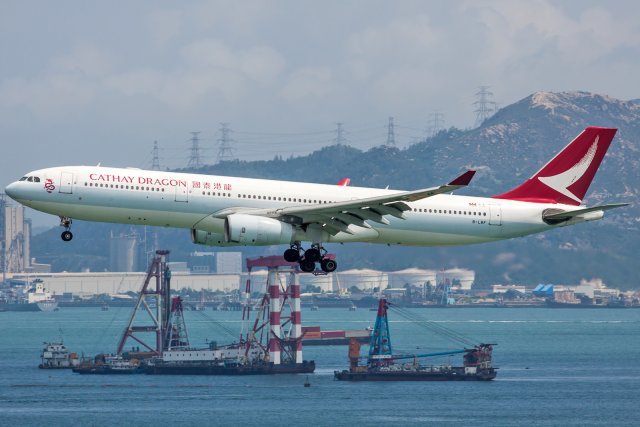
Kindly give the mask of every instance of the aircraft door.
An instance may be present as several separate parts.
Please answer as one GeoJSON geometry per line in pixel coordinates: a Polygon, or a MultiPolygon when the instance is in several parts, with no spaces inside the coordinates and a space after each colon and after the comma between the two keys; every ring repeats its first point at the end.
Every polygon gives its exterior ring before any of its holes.
{"type": "Polygon", "coordinates": [[[178,202],[188,202],[188,188],[185,186],[176,185],[175,188],[175,201],[178,202]]]}
{"type": "Polygon", "coordinates": [[[74,193],[73,192],[73,173],[69,172],[61,172],[59,191],[59,193],[70,194],[74,193]]]}
{"type": "Polygon", "coordinates": [[[502,217],[501,206],[499,205],[488,205],[489,211],[489,225],[500,226],[502,225],[502,217]]]}

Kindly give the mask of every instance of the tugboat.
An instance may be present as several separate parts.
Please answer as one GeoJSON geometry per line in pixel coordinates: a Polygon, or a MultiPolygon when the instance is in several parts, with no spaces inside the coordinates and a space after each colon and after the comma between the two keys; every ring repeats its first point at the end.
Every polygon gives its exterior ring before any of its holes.
{"type": "Polygon", "coordinates": [[[142,373],[144,372],[139,360],[134,358],[126,359],[119,355],[108,355],[102,354],[95,357],[94,361],[84,361],[72,369],[74,373],[85,374],[131,374],[142,373]]]}
{"type": "Polygon", "coordinates": [[[41,354],[41,362],[38,367],[41,369],[64,369],[73,368],[79,365],[79,360],[76,353],[70,353],[61,340],[60,342],[52,342],[44,343],[44,347],[41,354]]]}
{"type": "Polygon", "coordinates": [[[492,380],[496,377],[497,369],[491,366],[493,344],[479,344],[471,348],[441,352],[421,354],[403,355],[393,354],[387,316],[389,304],[385,299],[380,299],[374,331],[371,340],[368,356],[365,357],[367,364],[360,367],[360,343],[354,339],[350,340],[349,348],[350,370],[334,371],[334,379],[348,381],[487,381],[492,380]],[[463,366],[439,365],[430,365],[418,363],[418,359],[463,353],[463,366]],[[411,359],[409,363],[400,362],[411,359]]]}

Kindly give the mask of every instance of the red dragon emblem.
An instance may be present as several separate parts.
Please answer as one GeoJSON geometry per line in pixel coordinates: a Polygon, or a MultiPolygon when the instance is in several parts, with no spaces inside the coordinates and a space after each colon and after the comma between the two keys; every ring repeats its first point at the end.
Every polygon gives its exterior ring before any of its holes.
{"type": "Polygon", "coordinates": [[[44,188],[48,193],[52,193],[52,191],[56,188],[54,184],[52,179],[46,179],[44,186],[44,188]]]}

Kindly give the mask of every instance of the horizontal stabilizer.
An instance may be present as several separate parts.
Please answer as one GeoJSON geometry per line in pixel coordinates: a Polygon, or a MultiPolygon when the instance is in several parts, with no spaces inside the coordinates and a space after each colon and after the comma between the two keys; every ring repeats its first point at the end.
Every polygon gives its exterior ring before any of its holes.
{"type": "Polygon", "coordinates": [[[629,205],[629,203],[620,203],[618,204],[612,204],[597,206],[581,209],[574,210],[561,212],[558,212],[554,209],[550,209],[548,213],[543,213],[543,220],[548,223],[555,224],[575,218],[575,217],[593,212],[604,211],[612,209],[629,205]]]}

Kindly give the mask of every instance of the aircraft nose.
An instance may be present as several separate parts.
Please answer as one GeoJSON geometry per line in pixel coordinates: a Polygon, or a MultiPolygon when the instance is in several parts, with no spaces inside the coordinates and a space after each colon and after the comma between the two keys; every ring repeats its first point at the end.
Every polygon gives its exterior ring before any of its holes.
{"type": "Polygon", "coordinates": [[[5,188],[5,194],[6,194],[13,199],[15,199],[17,195],[17,184],[18,183],[14,182],[10,184],[5,188]]]}

